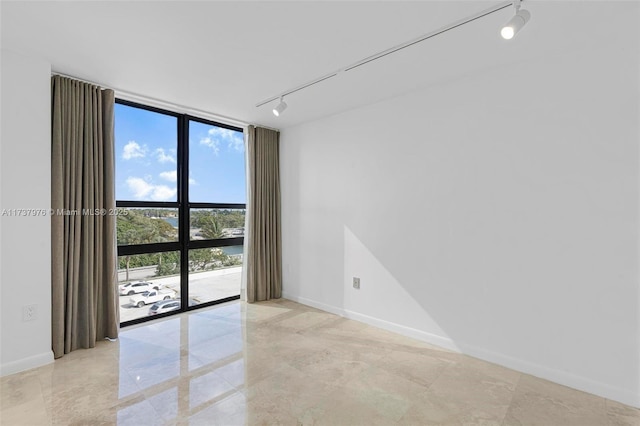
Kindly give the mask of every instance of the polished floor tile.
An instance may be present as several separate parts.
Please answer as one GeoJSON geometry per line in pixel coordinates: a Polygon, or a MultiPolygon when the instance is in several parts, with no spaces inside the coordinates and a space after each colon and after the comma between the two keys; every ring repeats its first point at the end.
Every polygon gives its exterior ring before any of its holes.
{"type": "Polygon", "coordinates": [[[281,299],[255,304],[236,302],[124,329],[116,342],[100,341],[95,349],[75,351],[49,365],[0,379],[0,424],[5,425],[226,425],[447,425],[640,426],[640,410],[427,344],[286,300],[281,299]]]}

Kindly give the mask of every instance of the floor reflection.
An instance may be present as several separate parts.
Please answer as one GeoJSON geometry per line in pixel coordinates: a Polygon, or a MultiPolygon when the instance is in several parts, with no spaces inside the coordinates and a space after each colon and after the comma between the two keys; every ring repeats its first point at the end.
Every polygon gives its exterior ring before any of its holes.
{"type": "Polygon", "coordinates": [[[210,420],[213,411],[224,410],[226,418],[237,417],[235,413],[245,412],[239,405],[243,405],[245,379],[243,348],[242,308],[238,301],[227,305],[211,309],[124,330],[120,333],[119,358],[119,383],[118,396],[120,400],[131,400],[130,404],[123,404],[118,409],[116,418],[119,425],[162,424],[188,418],[190,424],[207,424],[205,418],[210,420]],[[157,418],[151,420],[148,413],[154,413],[157,418]]]}
{"type": "Polygon", "coordinates": [[[118,341],[99,341],[93,349],[73,351],[49,365],[0,379],[0,424],[5,425],[225,425],[322,424],[337,425],[455,424],[640,425],[640,410],[482,361],[286,300],[281,299],[253,304],[235,302],[159,320],[123,330],[118,341]]]}
{"type": "Polygon", "coordinates": [[[175,318],[164,321],[139,327],[122,332],[120,338],[120,382],[119,397],[123,398],[133,393],[153,386],[179,376],[180,372],[181,324],[184,318],[175,318]],[[129,386],[130,378],[134,380],[138,388],[129,386]]]}

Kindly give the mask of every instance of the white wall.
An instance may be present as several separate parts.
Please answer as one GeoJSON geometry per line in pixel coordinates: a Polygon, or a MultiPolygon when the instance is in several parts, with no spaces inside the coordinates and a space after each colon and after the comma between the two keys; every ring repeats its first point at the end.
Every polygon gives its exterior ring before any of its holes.
{"type": "Polygon", "coordinates": [[[50,216],[12,216],[3,209],[44,209],[48,212],[50,205],[50,85],[51,69],[49,63],[10,52],[1,50],[1,72],[0,149],[0,212],[5,212],[0,218],[0,375],[9,374],[52,362],[53,356],[51,349],[51,315],[50,216]],[[33,321],[22,322],[22,306],[36,304],[36,316],[33,321]]]}
{"type": "Polygon", "coordinates": [[[285,297],[401,332],[548,379],[632,405],[640,406],[640,347],[638,265],[639,126],[638,41],[620,36],[614,43],[580,49],[496,69],[327,118],[283,130],[281,150],[283,206],[283,257],[285,297]],[[351,288],[352,276],[361,277],[361,290],[351,288]]]}

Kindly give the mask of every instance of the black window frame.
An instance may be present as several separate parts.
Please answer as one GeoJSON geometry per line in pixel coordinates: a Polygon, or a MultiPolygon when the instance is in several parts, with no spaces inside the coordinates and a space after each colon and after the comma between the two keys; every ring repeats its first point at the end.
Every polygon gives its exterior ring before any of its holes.
{"type": "Polygon", "coordinates": [[[138,324],[152,320],[207,307],[240,299],[240,294],[225,298],[189,306],[189,250],[194,249],[211,248],[244,245],[244,237],[197,240],[190,240],[190,212],[191,208],[202,209],[242,209],[246,211],[246,203],[225,203],[189,202],[189,122],[193,121],[205,124],[239,132],[244,135],[244,129],[195,116],[175,112],[122,99],[116,98],[114,103],[171,116],[177,118],[177,133],[176,137],[177,145],[177,196],[176,201],[148,201],[116,200],[116,208],[175,208],[178,212],[178,241],[170,242],[121,245],[117,245],[117,256],[121,256],[178,251],[180,255],[180,309],[119,323],[121,327],[138,324]]]}

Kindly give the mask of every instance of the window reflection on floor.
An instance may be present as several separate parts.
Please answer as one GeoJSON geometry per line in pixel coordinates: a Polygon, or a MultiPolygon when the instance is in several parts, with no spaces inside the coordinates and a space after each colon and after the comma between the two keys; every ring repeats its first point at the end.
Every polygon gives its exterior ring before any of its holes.
{"type": "Polygon", "coordinates": [[[243,344],[241,327],[236,323],[206,317],[203,315],[192,315],[189,319],[189,370],[191,371],[227,358],[242,352],[243,344]]]}
{"type": "MultiPolygon", "coordinates": [[[[240,303],[223,306],[125,330],[120,334],[119,369],[119,400],[132,402],[117,412],[118,425],[160,424],[190,417],[190,424],[206,424],[216,410],[238,410],[238,416],[244,416],[244,395],[238,392],[244,388],[245,378],[240,303]],[[148,419],[150,413],[161,418],[148,419]],[[140,402],[140,396],[146,399],[140,402]]],[[[241,424],[244,419],[237,418],[241,424]]]]}

